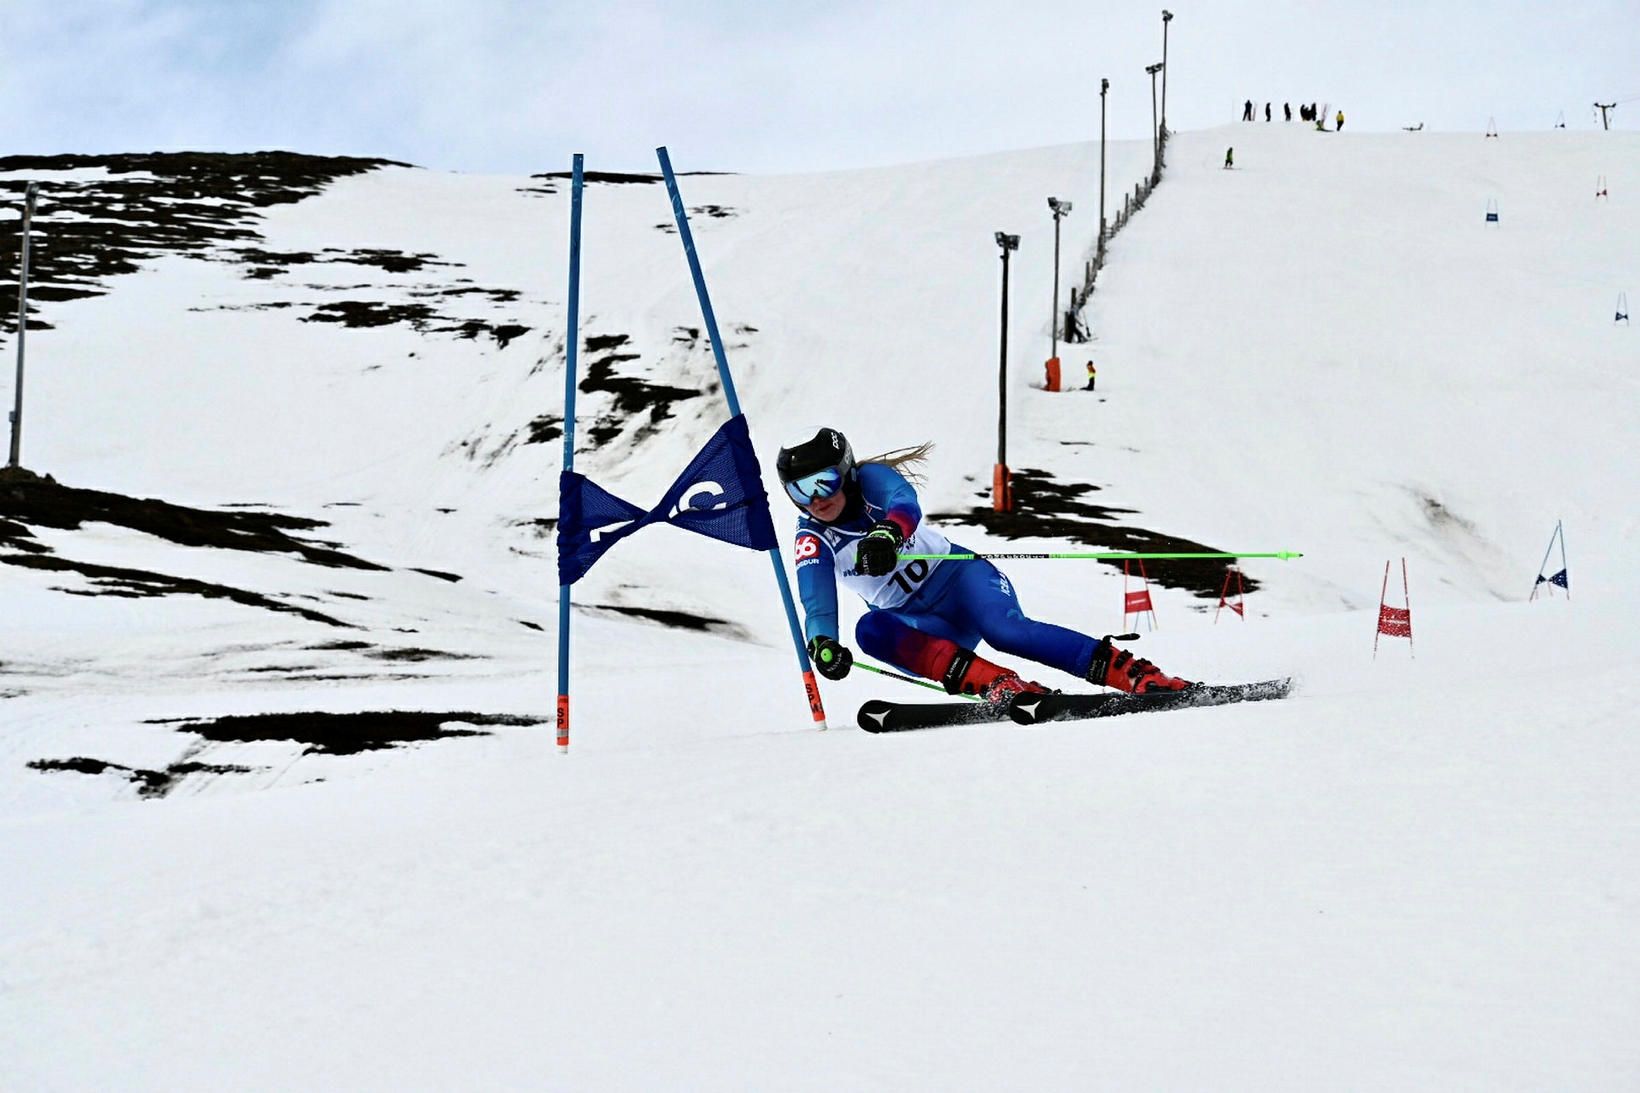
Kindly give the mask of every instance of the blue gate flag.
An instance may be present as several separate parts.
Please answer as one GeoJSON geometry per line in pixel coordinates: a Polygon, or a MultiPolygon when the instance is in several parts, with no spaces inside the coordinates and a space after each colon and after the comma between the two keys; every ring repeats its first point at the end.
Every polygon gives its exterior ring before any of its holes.
{"type": "Polygon", "coordinates": [[[560,585],[574,584],[612,545],[648,524],[664,522],[728,543],[761,551],[776,549],[778,542],[745,417],[742,413],[729,419],[703,447],[652,510],[646,511],[608,492],[579,473],[569,470],[561,472],[558,535],[558,562],[560,585]]]}
{"type": "Polygon", "coordinates": [[[1568,572],[1565,568],[1546,578],[1540,573],[1535,584],[1542,584],[1546,583],[1560,587],[1569,590],[1569,583],[1568,572]]]}

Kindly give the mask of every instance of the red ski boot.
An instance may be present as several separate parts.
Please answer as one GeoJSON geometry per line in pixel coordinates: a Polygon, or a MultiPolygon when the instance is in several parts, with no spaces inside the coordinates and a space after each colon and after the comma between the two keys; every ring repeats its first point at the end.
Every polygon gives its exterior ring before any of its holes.
{"type": "Polygon", "coordinates": [[[1129,652],[1117,649],[1106,640],[1100,643],[1087,677],[1088,681],[1130,693],[1141,694],[1163,691],[1180,691],[1193,685],[1188,681],[1168,676],[1147,660],[1136,658],[1129,652]]]}
{"type": "Polygon", "coordinates": [[[994,707],[1005,709],[1017,695],[1027,693],[1047,693],[1048,688],[1036,683],[1025,680],[1015,672],[1006,670],[998,676],[983,690],[983,700],[994,707]]]}
{"type": "Polygon", "coordinates": [[[1005,707],[1015,695],[1028,692],[1042,693],[1049,689],[1035,683],[1026,681],[1014,671],[992,663],[965,649],[958,649],[943,676],[943,683],[948,693],[977,695],[990,704],[1000,708],[1005,707]]]}

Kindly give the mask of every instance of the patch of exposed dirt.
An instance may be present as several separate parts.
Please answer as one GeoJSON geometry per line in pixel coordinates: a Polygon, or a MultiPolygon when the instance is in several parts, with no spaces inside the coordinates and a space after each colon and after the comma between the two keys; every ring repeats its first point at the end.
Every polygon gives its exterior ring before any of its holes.
{"type": "MultiPolygon", "coordinates": [[[[20,173],[21,177],[0,179],[0,204],[21,207],[30,172],[106,169],[109,177],[79,181],[51,180],[40,184],[33,226],[37,236],[31,252],[30,305],[102,295],[110,278],[135,271],[141,262],[169,253],[203,252],[227,243],[257,243],[261,210],[311,197],[336,179],[399,163],[382,159],[311,156],[285,152],[263,152],[250,154],[174,153],[0,157],[0,172],[20,173]]],[[[16,300],[20,250],[21,219],[0,219],[0,299],[16,300]]],[[[15,309],[0,314],[0,333],[16,331],[15,309]]],[[[48,327],[36,317],[30,317],[30,329],[48,327]]]]}
{"type": "MultiPolygon", "coordinates": [[[[378,300],[343,300],[301,306],[314,308],[310,314],[302,317],[299,321],[337,323],[346,327],[364,329],[403,324],[420,333],[449,333],[470,341],[484,334],[496,342],[498,348],[504,349],[516,338],[533,329],[518,323],[496,323],[483,319],[454,319],[440,314],[433,306],[423,303],[394,303],[378,300]]],[[[277,305],[245,305],[254,310],[277,305]]],[[[415,293],[424,297],[429,293],[415,293]]]]}
{"type": "Polygon", "coordinates": [[[119,597],[138,598],[174,595],[195,595],[209,599],[224,599],[247,606],[297,615],[308,620],[339,628],[354,628],[349,624],[317,611],[245,590],[190,578],[181,578],[128,568],[107,566],[46,555],[0,555],[0,563],[53,572],[71,572],[83,576],[94,586],[93,590],[60,588],[54,589],[67,594],[88,596],[107,595],[119,597]]]}
{"type": "Polygon", "coordinates": [[[451,583],[458,583],[463,579],[460,575],[452,573],[423,568],[411,567],[410,571],[418,573],[451,583]]]}
{"type": "MultiPolygon", "coordinates": [[[[511,341],[524,334],[529,332],[532,328],[518,324],[504,324],[492,326],[481,326],[480,329],[487,329],[496,342],[499,349],[505,349],[511,341]]],[[[463,335],[469,337],[475,337],[478,331],[471,332],[463,335]]]]}
{"type": "MultiPolygon", "coordinates": [[[[715,219],[733,218],[739,215],[738,211],[731,207],[712,204],[691,207],[687,210],[689,215],[694,218],[705,217],[715,219]]],[[[654,228],[668,234],[677,234],[678,229],[674,221],[655,223],[654,228]]]]}
{"type": "Polygon", "coordinates": [[[397,662],[419,663],[431,660],[465,660],[480,659],[474,655],[411,647],[379,648],[366,654],[375,659],[397,662]]]}
{"type": "Polygon", "coordinates": [[[523,442],[529,444],[550,442],[563,437],[563,415],[547,414],[533,419],[529,422],[527,435],[523,442]]]}
{"type": "MultiPolygon", "coordinates": [[[[273,597],[226,585],[130,568],[97,564],[59,556],[34,538],[35,527],[75,530],[90,522],[123,527],[185,546],[292,555],[307,563],[333,568],[386,571],[387,567],[359,559],[326,544],[293,537],[290,531],[310,531],[329,526],[322,521],[261,511],[196,509],[150,498],[139,498],[61,485],[51,478],[13,467],[0,476],[0,563],[50,572],[76,573],[89,581],[92,589],[58,589],[69,594],[138,597],[192,595],[287,613],[337,628],[350,626],[332,616],[273,597]]],[[[444,580],[458,580],[455,575],[433,573],[444,580]]]]}
{"type": "Polygon", "coordinates": [[[71,772],[95,775],[113,773],[134,784],[140,797],[147,799],[163,798],[175,789],[189,776],[202,774],[219,775],[252,773],[253,768],[236,765],[220,765],[191,762],[173,764],[162,770],[141,769],[86,757],[74,757],[66,760],[35,760],[26,764],[29,768],[45,772],[71,772]]]}
{"type": "MultiPolygon", "coordinates": [[[[664,182],[663,176],[658,173],[632,173],[583,170],[583,182],[589,184],[653,184],[664,182]]],[[[554,179],[573,180],[573,171],[559,171],[531,175],[531,179],[554,179]]],[[[676,173],[676,177],[708,176],[725,174],[730,172],[706,171],[676,173]]]]}
{"type": "Polygon", "coordinates": [[[370,711],[353,713],[306,712],[235,715],[211,719],[149,722],[156,724],[174,724],[179,730],[216,742],[291,741],[305,746],[304,754],[348,755],[422,741],[488,735],[478,729],[443,727],[447,724],[530,727],[549,723],[550,718],[464,712],[370,711]]]}
{"type": "MultiPolygon", "coordinates": [[[[1013,473],[1014,510],[1006,513],[995,512],[989,501],[989,490],[977,494],[985,503],[965,511],[930,513],[928,518],[945,523],[977,526],[1003,539],[1060,538],[1102,550],[1141,552],[1219,552],[1223,549],[1123,522],[1119,518],[1136,514],[1136,510],[1104,506],[1085,499],[1100,488],[1084,483],[1056,483],[1046,471],[1020,468],[1013,473]]],[[[1151,581],[1164,587],[1183,588],[1199,596],[1217,598],[1222,592],[1226,561],[1214,559],[1147,560],[1144,569],[1151,581]]],[[[1245,591],[1250,594],[1260,586],[1251,577],[1244,577],[1245,591]]],[[[1099,563],[1121,568],[1120,560],[1099,563]]]]}
{"type": "Polygon", "coordinates": [[[155,498],[139,498],[61,485],[47,475],[0,479],[0,546],[27,551],[30,526],[74,530],[89,522],[106,523],[149,534],[181,545],[297,555],[307,562],[328,567],[383,571],[388,568],[359,559],[329,547],[294,538],[287,531],[310,531],[329,526],[322,521],[267,512],[205,510],[176,505],[155,498]]]}
{"type": "Polygon", "coordinates": [[[227,249],[221,252],[226,259],[253,267],[245,275],[252,279],[269,279],[298,265],[323,264],[339,264],[374,267],[390,273],[418,272],[433,266],[460,267],[460,263],[440,260],[434,254],[412,254],[390,249],[358,249],[350,251],[327,247],[317,252],[279,252],[251,247],[227,249]]]}
{"type": "MultiPolygon", "coordinates": [[[[103,169],[108,177],[79,180],[48,179],[40,183],[33,225],[29,297],[31,329],[50,329],[39,316],[39,304],[103,295],[114,276],[135,272],[142,263],[165,254],[183,254],[244,265],[248,279],[271,280],[295,268],[318,264],[343,265],[398,275],[463,265],[434,254],[375,248],[274,251],[260,245],[263,209],[309,198],[339,178],[387,166],[409,166],[395,161],[268,152],[244,155],[200,153],[91,156],[0,156],[0,172],[16,172],[21,177],[0,179],[0,206],[21,205],[30,172],[103,169]]],[[[200,308],[194,310],[264,310],[299,306],[311,312],[306,320],[370,327],[402,322],[421,333],[454,333],[463,338],[491,337],[501,349],[529,329],[518,322],[456,314],[450,303],[473,293],[500,305],[517,302],[520,290],[486,288],[458,281],[456,285],[307,285],[306,289],[328,295],[384,288],[430,302],[374,303],[353,300],[271,301],[200,308]]],[[[16,299],[21,218],[0,220],[0,299],[16,299]]],[[[0,336],[15,330],[15,309],[0,313],[0,336]]]]}
{"type": "Polygon", "coordinates": [[[604,392],[613,395],[613,404],[609,412],[602,414],[588,427],[587,434],[593,446],[603,446],[624,431],[633,419],[648,414],[634,440],[640,440],[672,415],[672,408],[675,403],[702,396],[701,391],[664,384],[657,384],[630,374],[621,374],[618,370],[624,363],[639,360],[640,354],[620,351],[630,340],[626,334],[590,336],[584,341],[587,354],[602,354],[587,365],[578,389],[584,393],[604,392]]]}
{"type": "MultiPolygon", "coordinates": [[[[663,176],[659,174],[594,171],[582,170],[583,184],[654,184],[663,182],[663,176]]],[[[573,180],[573,171],[561,171],[530,175],[531,178],[573,180]]]]}
{"type": "Polygon", "coordinates": [[[332,302],[318,305],[313,313],[301,318],[301,322],[324,322],[337,323],[350,328],[372,328],[403,323],[417,330],[424,330],[436,315],[431,307],[421,303],[391,304],[380,301],[349,300],[332,302]]]}
{"type": "Polygon", "coordinates": [[[710,616],[698,615],[678,610],[647,608],[609,604],[575,604],[577,609],[591,613],[612,613],[641,619],[669,627],[700,632],[711,632],[738,638],[746,638],[747,634],[740,626],[725,619],[710,616]]]}

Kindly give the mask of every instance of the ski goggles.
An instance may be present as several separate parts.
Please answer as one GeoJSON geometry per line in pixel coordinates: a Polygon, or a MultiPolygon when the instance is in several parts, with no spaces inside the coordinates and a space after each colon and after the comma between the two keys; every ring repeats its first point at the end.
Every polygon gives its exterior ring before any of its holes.
{"type": "Polygon", "coordinates": [[[816,501],[830,498],[841,490],[844,477],[840,468],[830,467],[785,483],[785,489],[791,499],[800,506],[806,506],[816,501]]]}

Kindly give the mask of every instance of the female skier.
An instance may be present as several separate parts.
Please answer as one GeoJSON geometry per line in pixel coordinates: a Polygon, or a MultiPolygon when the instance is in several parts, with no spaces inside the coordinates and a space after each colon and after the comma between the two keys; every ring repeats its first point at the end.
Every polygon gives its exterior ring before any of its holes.
{"type": "Polygon", "coordinates": [[[806,618],[807,649],[820,674],[835,681],[848,674],[854,655],[838,640],[837,579],[864,599],[869,609],[856,626],[855,637],[860,649],[907,672],[941,682],[949,693],[977,695],[995,705],[1004,705],[1016,694],[1047,689],[977,655],[974,649],[983,640],[1000,651],[1053,667],[1087,681],[1135,693],[1183,689],[1191,685],[1100,639],[1025,616],[1009,579],[988,560],[952,561],[916,559],[901,563],[899,553],[929,554],[964,553],[923,518],[915,489],[898,468],[921,461],[930,445],[893,452],[857,464],[847,440],[835,429],[822,428],[810,441],[779,451],[776,471],[790,498],[800,509],[795,545],[798,583],[806,618]]]}

